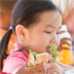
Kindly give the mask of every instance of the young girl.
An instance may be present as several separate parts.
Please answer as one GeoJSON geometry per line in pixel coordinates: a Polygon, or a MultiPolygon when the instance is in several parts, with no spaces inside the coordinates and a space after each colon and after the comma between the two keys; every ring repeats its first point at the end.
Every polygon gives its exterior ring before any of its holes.
{"type": "MultiPolygon", "coordinates": [[[[3,72],[5,72],[13,74],[17,73],[22,67],[27,65],[29,61],[29,55],[31,51],[35,52],[36,53],[44,53],[48,51],[49,50],[48,47],[52,41],[54,39],[52,38],[56,36],[57,29],[58,30],[61,25],[62,19],[61,20],[61,15],[59,11],[55,6],[53,3],[48,0],[18,0],[16,3],[14,10],[13,8],[13,13],[11,21],[11,27],[13,28],[9,29],[9,30],[4,39],[5,47],[7,46],[6,40],[7,42],[10,35],[11,35],[12,31],[15,31],[17,40],[16,45],[17,43],[17,47],[14,49],[17,51],[15,51],[8,56],[4,63],[3,68],[3,72]]],[[[50,63],[50,69],[51,67],[50,71],[53,71],[52,69],[53,69],[52,63],[50,63]]],[[[49,55],[49,61],[51,61],[51,55],[49,55]]],[[[50,72],[50,74],[52,74],[54,73],[50,72]]],[[[35,59],[37,58],[34,55],[35,59]]],[[[46,59],[46,58],[47,57],[43,58],[46,59]]],[[[28,74],[27,72],[26,74],[28,74]]]]}

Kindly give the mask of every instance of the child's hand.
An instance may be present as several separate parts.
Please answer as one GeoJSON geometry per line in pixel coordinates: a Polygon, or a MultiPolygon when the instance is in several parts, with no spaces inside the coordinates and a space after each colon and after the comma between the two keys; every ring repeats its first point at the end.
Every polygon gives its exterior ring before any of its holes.
{"type": "Polygon", "coordinates": [[[56,65],[52,63],[47,63],[49,64],[38,64],[34,65],[31,67],[24,67],[19,70],[16,74],[62,74],[64,73],[60,72],[59,67],[58,69],[56,65]]]}
{"type": "Polygon", "coordinates": [[[34,65],[21,68],[17,73],[18,74],[62,74],[64,73],[60,72],[60,68],[57,67],[56,64],[54,64],[51,56],[45,53],[45,54],[38,55],[37,58],[37,63],[34,65]],[[48,60],[48,58],[49,58],[49,59],[48,60]],[[45,61],[45,59],[46,59],[46,60],[45,61]],[[40,60],[41,60],[41,61],[40,62],[40,60]]]}
{"type": "Polygon", "coordinates": [[[59,67],[57,67],[59,66],[53,63],[49,63],[44,65],[45,67],[44,66],[45,70],[45,74],[63,74],[63,70],[59,67]]]}
{"type": "Polygon", "coordinates": [[[45,53],[38,54],[36,57],[36,62],[37,64],[42,63],[44,63],[53,62],[53,58],[52,57],[49,53],[45,52],[45,53]]]}
{"type": "Polygon", "coordinates": [[[45,74],[44,68],[43,64],[37,64],[35,65],[34,65],[30,67],[24,67],[19,70],[16,74],[45,74]]]}

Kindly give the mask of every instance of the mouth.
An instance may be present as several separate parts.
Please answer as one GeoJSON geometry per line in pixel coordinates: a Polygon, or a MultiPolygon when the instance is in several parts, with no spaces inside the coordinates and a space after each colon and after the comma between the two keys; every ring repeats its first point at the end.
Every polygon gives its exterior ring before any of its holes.
{"type": "Polygon", "coordinates": [[[50,47],[49,44],[46,48],[46,52],[51,53],[50,51],[50,47]]]}

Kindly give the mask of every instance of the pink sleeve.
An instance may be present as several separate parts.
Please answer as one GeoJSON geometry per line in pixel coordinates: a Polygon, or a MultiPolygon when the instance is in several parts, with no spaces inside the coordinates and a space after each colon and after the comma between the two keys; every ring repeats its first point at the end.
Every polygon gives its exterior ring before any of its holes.
{"type": "Polygon", "coordinates": [[[12,55],[8,56],[8,57],[4,62],[3,68],[3,72],[14,74],[21,68],[24,66],[25,66],[25,65],[27,62],[27,57],[21,52],[14,52],[12,55]]]}

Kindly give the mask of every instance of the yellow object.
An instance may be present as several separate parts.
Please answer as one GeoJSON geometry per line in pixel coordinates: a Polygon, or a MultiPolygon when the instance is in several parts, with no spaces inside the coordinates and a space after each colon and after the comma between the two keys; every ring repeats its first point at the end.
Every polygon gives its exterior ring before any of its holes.
{"type": "Polygon", "coordinates": [[[59,60],[62,64],[66,64],[70,65],[73,64],[73,56],[71,50],[61,50],[59,54],[59,60]]]}
{"type": "Polygon", "coordinates": [[[71,47],[67,44],[63,44],[62,46],[63,50],[65,48],[69,49],[71,47]]]}

